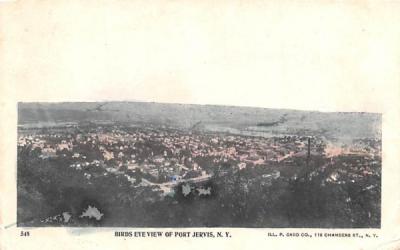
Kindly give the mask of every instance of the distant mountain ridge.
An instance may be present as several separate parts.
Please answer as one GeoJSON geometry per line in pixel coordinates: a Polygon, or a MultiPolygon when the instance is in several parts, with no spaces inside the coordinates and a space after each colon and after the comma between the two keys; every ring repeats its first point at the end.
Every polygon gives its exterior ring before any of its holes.
{"type": "Polygon", "coordinates": [[[281,109],[207,105],[154,103],[148,102],[64,102],[62,103],[18,103],[18,124],[28,124],[46,122],[77,122],[100,121],[146,123],[176,127],[180,129],[188,129],[217,131],[229,131],[235,133],[275,134],[279,135],[305,133],[322,135],[330,137],[363,138],[381,138],[381,114],[373,113],[356,113],[304,111],[281,109]]]}

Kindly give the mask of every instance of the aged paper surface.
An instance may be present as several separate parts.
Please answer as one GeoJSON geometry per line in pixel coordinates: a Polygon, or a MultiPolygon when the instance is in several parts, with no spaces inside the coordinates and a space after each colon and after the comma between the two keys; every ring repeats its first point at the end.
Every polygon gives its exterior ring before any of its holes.
{"type": "MultiPolygon", "coordinates": [[[[72,1],[0,1],[0,106],[2,122],[0,128],[0,191],[0,249],[43,249],[184,248],[253,249],[262,248],[285,249],[295,248],[354,249],[398,249],[400,245],[400,197],[398,193],[400,174],[398,167],[400,111],[400,3],[395,1],[353,1],[345,2],[323,1],[72,1]],[[82,227],[17,227],[17,124],[18,102],[106,102],[111,101],[137,101],[167,103],[224,105],[327,112],[364,112],[382,114],[381,214],[380,228],[288,228],[208,227],[148,228],[82,227]],[[210,233],[228,232],[231,237],[165,237],[168,232],[210,233]],[[352,237],[307,237],[305,233],[315,236],[319,234],[348,234],[352,237]],[[115,237],[117,231],[137,233],[138,237],[115,237]],[[141,237],[141,232],[163,232],[161,237],[141,237]],[[281,233],[287,237],[272,237],[281,233]],[[353,237],[355,233],[365,237],[353,237]]],[[[86,112],[101,111],[101,107],[89,107],[86,112]]]]}

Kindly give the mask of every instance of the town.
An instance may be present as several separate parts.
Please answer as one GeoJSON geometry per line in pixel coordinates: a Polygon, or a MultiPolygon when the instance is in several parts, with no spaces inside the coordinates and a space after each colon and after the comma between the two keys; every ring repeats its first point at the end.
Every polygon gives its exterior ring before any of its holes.
{"type": "MultiPolygon", "coordinates": [[[[19,127],[18,147],[19,159],[24,155],[39,166],[48,162],[62,162],[63,166],[82,176],[90,186],[98,179],[109,177],[127,181],[132,189],[151,188],[159,200],[177,196],[177,187],[181,188],[183,198],[194,192],[199,196],[210,196],[214,190],[204,184],[217,177],[224,178],[242,173],[250,173],[242,188],[246,191],[253,182],[269,188],[275,181],[288,182],[311,181],[318,178],[318,186],[323,187],[329,185],[340,185],[348,183],[358,183],[366,191],[380,190],[380,186],[365,181],[372,177],[380,179],[381,143],[379,139],[362,139],[353,141],[351,145],[336,145],[319,136],[289,136],[261,137],[236,134],[189,130],[181,130],[164,126],[157,126],[150,124],[146,126],[118,123],[96,124],[78,124],[72,123],[48,128],[19,127]]],[[[348,196],[344,202],[351,202],[352,197],[348,196]]]]}

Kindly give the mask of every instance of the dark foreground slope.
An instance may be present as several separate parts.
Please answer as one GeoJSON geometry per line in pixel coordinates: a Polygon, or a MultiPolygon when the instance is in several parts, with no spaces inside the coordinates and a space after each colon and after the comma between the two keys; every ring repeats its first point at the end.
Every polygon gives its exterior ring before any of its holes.
{"type": "MultiPolygon", "coordinates": [[[[211,195],[204,196],[194,191],[187,195],[182,194],[182,184],[176,187],[174,196],[161,198],[158,191],[148,187],[134,187],[124,178],[109,176],[100,177],[90,182],[80,173],[69,168],[65,163],[55,160],[44,162],[24,162],[24,152],[19,152],[18,171],[18,226],[80,226],[135,227],[248,227],[345,228],[380,228],[380,179],[378,175],[352,182],[349,177],[342,177],[345,183],[323,183],[332,172],[344,168],[337,165],[334,169],[319,170],[310,179],[308,175],[296,179],[290,178],[294,169],[281,170],[282,177],[268,182],[258,177],[268,170],[257,168],[250,168],[235,172],[229,172],[222,176],[215,176],[206,183],[200,184],[205,188],[211,187],[211,195]],[[101,220],[82,218],[81,214],[89,206],[95,206],[104,215],[101,220]],[[72,216],[68,223],[62,219],[45,220],[66,212],[72,216]]],[[[321,159],[312,164],[321,164],[321,159]]],[[[193,191],[196,184],[190,184],[193,191]]]]}

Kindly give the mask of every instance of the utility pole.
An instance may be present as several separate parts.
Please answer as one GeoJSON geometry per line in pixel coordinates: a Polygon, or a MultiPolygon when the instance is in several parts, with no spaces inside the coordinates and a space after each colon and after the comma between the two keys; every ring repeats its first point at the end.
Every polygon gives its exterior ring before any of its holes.
{"type": "Polygon", "coordinates": [[[308,137],[308,144],[307,159],[307,167],[309,164],[311,154],[310,150],[311,152],[311,139],[312,138],[308,137]]]}

